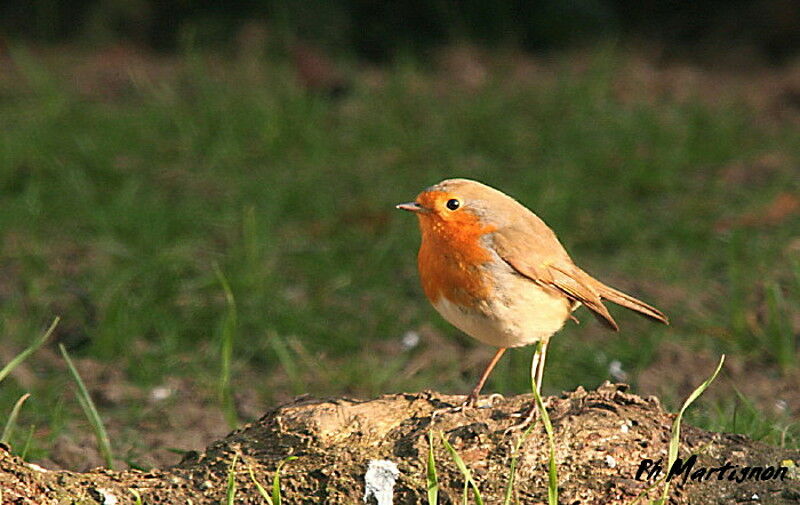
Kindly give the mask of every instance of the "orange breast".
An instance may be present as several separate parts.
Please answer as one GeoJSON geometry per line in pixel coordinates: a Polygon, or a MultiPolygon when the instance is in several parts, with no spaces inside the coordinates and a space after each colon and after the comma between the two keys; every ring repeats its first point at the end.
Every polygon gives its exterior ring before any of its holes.
{"type": "Polygon", "coordinates": [[[493,227],[483,226],[475,217],[464,214],[457,222],[448,222],[433,216],[420,216],[420,226],[422,234],[422,241],[418,257],[418,266],[423,290],[431,302],[435,304],[443,296],[452,302],[464,306],[471,306],[478,300],[488,297],[491,293],[492,285],[485,272],[483,265],[492,260],[491,254],[481,243],[482,236],[493,231],[493,227]]]}

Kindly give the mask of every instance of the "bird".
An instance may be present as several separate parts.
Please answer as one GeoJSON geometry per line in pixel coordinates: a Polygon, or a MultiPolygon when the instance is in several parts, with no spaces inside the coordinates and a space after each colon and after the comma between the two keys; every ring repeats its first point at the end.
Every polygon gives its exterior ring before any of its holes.
{"type": "Polygon", "coordinates": [[[583,305],[608,329],[619,331],[619,326],[603,302],[610,301],[657,322],[669,324],[667,316],[655,307],[601,282],[577,266],[552,230],[537,215],[513,198],[496,189],[474,180],[453,177],[422,190],[412,202],[397,204],[396,208],[416,214],[421,234],[417,263],[421,285],[424,293],[438,313],[451,324],[473,338],[497,349],[472,391],[467,396],[463,406],[475,406],[485,382],[507,349],[537,344],[530,373],[540,394],[547,347],[552,336],[560,330],[569,318],[577,322],[572,312],[583,305]]]}

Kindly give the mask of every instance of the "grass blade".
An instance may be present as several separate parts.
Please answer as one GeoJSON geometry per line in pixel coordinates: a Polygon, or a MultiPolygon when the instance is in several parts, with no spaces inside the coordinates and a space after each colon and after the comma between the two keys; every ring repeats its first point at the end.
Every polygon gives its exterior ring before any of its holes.
{"type": "Polygon", "coordinates": [[[268,505],[274,505],[271,497],[264,487],[259,483],[255,476],[253,469],[248,464],[248,468],[251,479],[256,487],[257,490],[261,497],[266,501],[268,505]]]}
{"type": "Polygon", "coordinates": [[[293,394],[301,394],[305,389],[305,383],[302,377],[296,361],[292,356],[292,354],[281,336],[275,332],[269,332],[268,337],[268,342],[275,353],[277,358],[290,380],[291,387],[293,394]]]}
{"type": "Polygon", "coordinates": [[[135,498],[134,505],[143,505],[143,501],[141,495],[138,490],[131,488],[129,490],[134,497],[135,498]]]}
{"type": "Polygon", "coordinates": [[[439,484],[435,464],[433,445],[433,432],[429,431],[428,436],[429,448],[426,469],[426,476],[428,503],[430,505],[438,505],[438,496],[439,484]]]}
{"type": "Polygon", "coordinates": [[[68,367],[73,379],[77,386],[78,390],[76,394],[78,401],[93,428],[98,445],[107,467],[113,470],[113,457],[109,439],[105,427],[99,414],[77,370],[69,356],[63,344],[59,344],[59,348],[64,359],[68,367]]]}
{"type": "Polygon", "coordinates": [[[27,348],[19,354],[0,370],[0,383],[15,368],[27,358],[31,354],[44,344],[51,335],[57,326],[60,320],[60,317],[55,317],[52,323],[43,335],[36,340],[27,348]]]}
{"type": "Polygon", "coordinates": [[[272,493],[272,505],[281,505],[282,500],[280,486],[280,473],[283,466],[288,462],[298,458],[295,456],[290,456],[281,461],[278,465],[276,469],[275,474],[273,478],[272,493]]]}
{"type": "Polygon", "coordinates": [[[782,372],[786,374],[795,367],[797,358],[795,350],[796,346],[794,333],[791,328],[788,316],[783,312],[786,305],[780,286],[773,281],[766,289],[766,301],[768,318],[766,330],[769,338],[767,348],[771,350],[782,372]]]}
{"type": "Polygon", "coordinates": [[[0,443],[7,444],[13,431],[18,415],[23,403],[31,396],[28,392],[19,398],[12,409],[3,431],[2,436],[0,436],[0,443]]]}
{"type": "Polygon", "coordinates": [[[31,444],[35,430],[35,425],[31,425],[30,427],[21,452],[20,453],[20,459],[25,460],[31,444]]]}
{"type": "Polygon", "coordinates": [[[235,477],[236,473],[235,469],[238,458],[238,454],[235,454],[232,460],[231,464],[229,468],[227,481],[226,492],[226,505],[234,505],[235,498],[236,492],[236,482],[235,477]]]}
{"type": "MultiPolygon", "coordinates": [[[[715,379],[723,366],[725,360],[725,356],[723,353],[715,370],[712,375],[692,392],[683,404],[672,424],[671,436],[668,454],[668,463],[666,468],[670,469],[676,460],[680,441],[680,430],[682,417],[687,408],[702,394],[715,379]]],[[[657,501],[657,504],[662,505],[666,504],[669,492],[670,482],[665,482],[661,499],[657,501]]]]}
{"type": "MultiPolygon", "coordinates": [[[[536,386],[534,378],[532,376],[532,387],[537,409],[545,427],[547,436],[549,449],[548,462],[548,505],[557,505],[558,501],[558,482],[557,469],[555,461],[555,445],[552,425],[540,394],[536,386]]],[[[534,356],[537,354],[541,354],[543,346],[541,340],[537,345],[534,356]]]]}
{"type": "Polygon", "coordinates": [[[534,387],[534,393],[536,405],[544,424],[548,440],[549,451],[548,462],[548,501],[549,505],[557,505],[558,501],[558,483],[557,470],[555,460],[555,447],[553,431],[549,416],[544,406],[539,392],[534,387]]]}
{"type": "Polygon", "coordinates": [[[297,459],[297,456],[289,456],[280,462],[277,466],[272,485],[272,495],[270,495],[264,487],[258,481],[255,476],[253,469],[248,465],[249,474],[260,496],[266,501],[268,505],[280,505],[282,501],[282,497],[280,487],[280,480],[281,470],[284,465],[289,462],[297,459]]]}
{"type": "Polygon", "coordinates": [[[519,450],[532,431],[532,430],[535,425],[536,424],[532,422],[526,429],[518,440],[513,449],[509,471],[509,478],[504,497],[503,505],[510,505],[513,495],[513,489],[515,482],[515,475],[517,463],[519,455],[519,450]]]}
{"type": "Polygon", "coordinates": [[[471,472],[453,446],[447,441],[442,432],[440,432],[440,438],[456,464],[458,468],[464,476],[465,480],[465,487],[468,482],[472,489],[474,498],[477,505],[483,505],[483,501],[478,487],[472,477],[471,472]]]}
{"type": "Polygon", "coordinates": [[[239,422],[234,405],[231,376],[233,348],[238,325],[237,308],[234,296],[229,283],[218,264],[214,263],[214,270],[223,289],[226,302],[226,313],[222,323],[220,346],[220,374],[218,387],[220,400],[222,404],[226,419],[230,428],[235,428],[239,422]]]}

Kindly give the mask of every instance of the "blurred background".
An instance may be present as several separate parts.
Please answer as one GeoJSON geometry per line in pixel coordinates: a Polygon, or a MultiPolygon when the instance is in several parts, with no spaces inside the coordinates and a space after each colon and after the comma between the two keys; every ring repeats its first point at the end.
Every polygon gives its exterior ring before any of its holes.
{"type": "MultiPolygon", "coordinates": [[[[47,343],[0,382],[0,419],[14,452],[49,467],[82,469],[103,463],[58,345],[69,351],[105,423],[118,467],[167,465],[297,395],[373,397],[381,394],[430,389],[461,395],[469,390],[493,352],[442,321],[421,293],[416,272],[417,223],[393,208],[444,177],[471,177],[493,185],[528,205],[555,230],[577,263],[606,282],[663,309],[673,324],[664,328],[612,307],[623,331],[614,335],[583,311],[552,340],[544,382],[545,394],[623,380],[641,395],[655,394],[672,410],[711,373],[721,353],[729,357],[719,378],[689,413],[689,421],[708,429],[737,432],[777,445],[800,447],[800,308],[800,3],[791,0],[666,2],[612,0],[461,2],[194,2],[40,0],[3,2],[0,11],[0,364],[4,365],[39,337],[58,314],[62,319],[47,343]],[[31,393],[15,419],[9,414],[24,393],[31,393]]],[[[529,391],[530,348],[508,353],[483,391],[513,394],[529,391]]]]}

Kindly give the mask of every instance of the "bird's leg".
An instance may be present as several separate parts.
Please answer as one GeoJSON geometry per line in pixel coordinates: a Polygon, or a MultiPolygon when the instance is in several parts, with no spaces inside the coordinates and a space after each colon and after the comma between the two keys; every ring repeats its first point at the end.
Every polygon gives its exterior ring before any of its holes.
{"type": "MultiPolygon", "coordinates": [[[[481,390],[493,369],[496,365],[506,350],[508,348],[499,348],[485,369],[476,385],[467,397],[463,404],[456,407],[439,409],[433,412],[431,418],[432,422],[434,422],[436,417],[444,413],[453,413],[461,411],[466,407],[475,407],[481,390]]],[[[501,397],[501,395],[496,395],[501,397]]]]}
{"type": "Polygon", "coordinates": [[[502,347],[497,350],[497,351],[485,369],[476,385],[467,397],[464,403],[464,406],[474,406],[477,402],[481,390],[493,369],[496,365],[506,350],[508,348],[502,347]]]}

